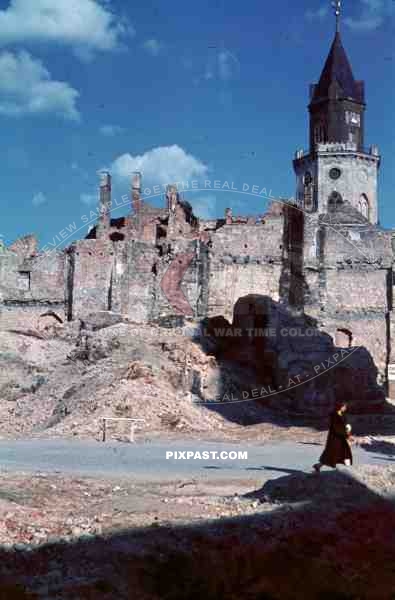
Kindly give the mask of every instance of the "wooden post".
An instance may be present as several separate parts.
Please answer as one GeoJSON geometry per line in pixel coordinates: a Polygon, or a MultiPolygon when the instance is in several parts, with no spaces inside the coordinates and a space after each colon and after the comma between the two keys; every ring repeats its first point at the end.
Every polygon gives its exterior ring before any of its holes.
{"type": "Polygon", "coordinates": [[[106,425],[107,421],[123,421],[121,422],[130,421],[130,429],[129,438],[131,443],[135,442],[135,433],[137,426],[137,422],[145,423],[145,419],[141,419],[118,417],[102,417],[103,424],[102,429],[103,434],[102,437],[102,441],[105,442],[106,440],[106,425]]]}
{"type": "Polygon", "coordinates": [[[184,347],[184,359],[183,380],[183,390],[184,392],[189,391],[189,376],[188,378],[189,372],[189,368],[187,372],[187,360],[188,356],[187,351],[187,342],[185,342],[184,347]]]}

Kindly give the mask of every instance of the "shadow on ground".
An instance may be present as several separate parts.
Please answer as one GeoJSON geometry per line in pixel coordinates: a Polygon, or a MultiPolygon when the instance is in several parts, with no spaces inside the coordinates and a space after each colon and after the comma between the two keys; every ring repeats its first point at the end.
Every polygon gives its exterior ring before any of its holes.
{"type": "Polygon", "coordinates": [[[258,502],[257,513],[252,516],[216,520],[193,526],[160,526],[130,530],[70,543],[53,543],[34,550],[0,551],[0,600],[39,600],[48,598],[60,600],[126,599],[147,600],[299,600],[395,600],[395,572],[393,560],[395,552],[395,513],[393,504],[369,489],[346,469],[314,475],[295,473],[268,482],[260,489],[252,491],[245,496],[258,502]],[[267,506],[268,500],[273,503],[270,511],[259,512],[259,506],[267,506]]]}
{"type": "MultiPolygon", "coordinates": [[[[210,390],[200,390],[204,407],[217,412],[230,421],[243,425],[250,425],[272,421],[275,425],[310,427],[320,430],[327,428],[328,417],[337,401],[347,401],[351,413],[362,415],[373,413],[392,415],[391,427],[395,432],[395,409],[385,402],[385,389],[377,384],[378,370],[367,348],[350,346],[344,347],[337,347],[330,335],[319,328],[314,318],[263,295],[251,294],[239,298],[234,307],[232,324],[220,315],[202,320],[202,334],[198,340],[205,352],[215,356],[221,370],[220,382],[214,389],[216,402],[204,402],[204,398],[210,390]]],[[[357,427],[364,427],[369,419],[359,419],[357,427]]]]}
{"type": "Polygon", "coordinates": [[[395,460],[395,444],[384,440],[373,440],[369,443],[364,443],[360,444],[361,448],[373,453],[382,454],[386,455],[386,460],[395,460]]]}

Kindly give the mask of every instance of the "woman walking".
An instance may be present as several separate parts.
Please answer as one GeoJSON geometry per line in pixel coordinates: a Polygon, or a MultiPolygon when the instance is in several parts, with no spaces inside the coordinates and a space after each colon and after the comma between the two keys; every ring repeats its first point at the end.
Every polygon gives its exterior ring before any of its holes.
{"type": "Polygon", "coordinates": [[[313,467],[318,474],[323,465],[329,466],[335,468],[337,464],[351,465],[353,460],[352,455],[351,448],[348,441],[351,435],[351,426],[346,423],[345,413],[347,409],[347,404],[343,402],[336,402],[335,409],[331,415],[330,427],[325,448],[318,462],[313,467]]]}

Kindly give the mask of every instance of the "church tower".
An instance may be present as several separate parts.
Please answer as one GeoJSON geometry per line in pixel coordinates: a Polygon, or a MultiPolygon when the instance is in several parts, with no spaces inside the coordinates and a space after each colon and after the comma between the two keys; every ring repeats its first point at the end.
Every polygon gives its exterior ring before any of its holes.
{"type": "Polygon", "coordinates": [[[352,205],[369,223],[376,224],[378,220],[377,201],[377,182],[380,159],[377,146],[372,146],[367,150],[364,145],[364,121],[365,103],[364,82],[355,80],[351,66],[343,46],[339,29],[340,11],[340,1],[334,2],[336,18],[336,29],[335,36],[318,83],[311,85],[309,109],[310,120],[309,151],[297,150],[293,164],[297,179],[296,199],[299,206],[307,213],[325,214],[330,211],[332,206],[346,202],[352,205]]]}

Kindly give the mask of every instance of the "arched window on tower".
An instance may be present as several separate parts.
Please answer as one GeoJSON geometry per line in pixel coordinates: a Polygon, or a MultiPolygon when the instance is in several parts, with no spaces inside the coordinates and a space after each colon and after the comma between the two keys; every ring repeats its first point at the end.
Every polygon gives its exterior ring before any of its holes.
{"type": "Polygon", "coordinates": [[[315,143],[323,143],[327,141],[327,131],[325,125],[321,123],[317,123],[314,129],[314,139],[315,143]]]}
{"type": "Polygon", "coordinates": [[[333,191],[329,197],[328,202],[328,210],[331,211],[335,211],[343,202],[342,196],[336,191],[333,191]]]}
{"type": "Polygon", "coordinates": [[[369,202],[367,196],[363,193],[360,197],[358,205],[358,209],[363,216],[367,219],[369,219],[369,202]]]}
{"type": "Polygon", "coordinates": [[[308,171],[304,174],[303,181],[304,188],[303,193],[303,205],[304,209],[308,211],[312,211],[313,209],[314,185],[313,178],[310,172],[308,171]]]}
{"type": "Polygon", "coordinates": [[[315,252],[316,258],[322,260],[324,256],[325,231],[324,228],[320,228],[316,231],[315,240],[315,252]]]}

